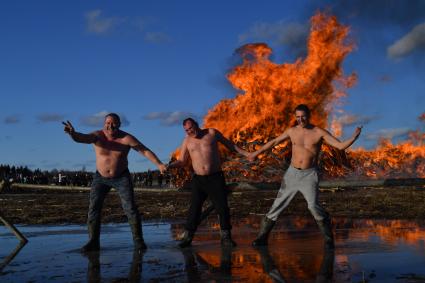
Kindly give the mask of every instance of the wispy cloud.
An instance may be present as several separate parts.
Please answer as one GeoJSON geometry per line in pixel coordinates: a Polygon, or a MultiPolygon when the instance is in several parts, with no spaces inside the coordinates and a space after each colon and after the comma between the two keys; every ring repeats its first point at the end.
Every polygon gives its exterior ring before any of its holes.
{"type": "Polygon", "coordinates": [[[282,45],[286,46],[297,55],[305,54],[306,50],[306,41],[308,36],[309,28],[307,24],[294,23],[290,23],[283,21],[279,21],[274,23],[258,22],[249,28],[246,32],[239,35],[238,39],[240,43],[245,43],[248,41],[269,41],[273,43],[278,45],[282,45]]]}
{"type": "Polygon", "coordinates": [[[348,114],[346,115],[341,116],[335,119],[339,123],[343,126],[351,126],[356,124],[359,125],[365,125],[369,123],[373,120],[377,118],[376,117],[370,116],[365,116],[348,114]]]}
{"type": "Polygon", "coordinates": [[[185,118],[191,117],[194,119],[198,119],[198,116],[194,114],[189,112],[179,111],[176,111],[172,112],[152,112],[144,116],[143,115],[143,119],[148,120],[159,120],[161,125],[168,126],[180,125],[185,118]]]}
{"type": "Polygon", "coordinates": [[[147,42],[152,43],[167,43],[171,42],[171,37],[165,33],[161,32],[146,32],[144,36],[144,40],[147,42]]]}
{"type": "Polygon", "coordinates": [[[412,130],[408,128],[396,128],[394,129],[382,129],[373,133],[367,134],[365,137],[366,140],[378,140],[383,138],[387,139],[400,138],[407,137],[407,134],[412,130]]]}
{"type": "MultiPolygon", "coordinates": [[[[85,116],[81,118],[81,124],[85,126],[92,127],[103,127],[105,116],[112,112],[108,111],[104,110],[104,111],[99,112],[89,116],[85,116]]],[[[117,113],[120,117],[121,123],[121,127],[126,126],[130,124],[126,117],[124,115],[117,113]]]]}
{"type": "Polygon", "coordinates": [[[126,21],[126,19],[122,17],[106,17],[102,15],[102,11],[99,9],[87,12],[85,15],[86,21],[86,27],[88,32],[96,34],[105,34],[109,32],[126,21]]]}
{"type": "Polygon", "coordinates": [[[4,118],[4,123],[7,124],[15,124],[20,122],[21,120],[19,115],[11,115],[4,118]]]}
{"type": "Polygon", "coordinates": [[[64,120],[65,116],[66,115],[54,113],[44,113],[39,115],[38,114],[37,119],[38,121],[43,123],[52,122],[59,122],[64,120]]]}
{"type": "Polygon", "coordinates": [[[417,50],[425,50],[425,22],[414,27],[411,31],[387,48],[387,54],[389,58],[395,59],[405,57],[417,50]]]}

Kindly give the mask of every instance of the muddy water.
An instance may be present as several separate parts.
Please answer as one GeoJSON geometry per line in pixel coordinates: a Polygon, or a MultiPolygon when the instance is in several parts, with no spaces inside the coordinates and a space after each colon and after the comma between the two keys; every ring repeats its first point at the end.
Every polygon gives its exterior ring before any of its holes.
{"type": "Polygon", "coordinates": [[[247,282],[425,282],[425,223],[400,220],[364,220],[334,219],[336,235],[336,252],[324,252],[322,238],[312,219],[299,217],[281,219],[275,227],[268,248],[254,249],[249,244],[254,238],[261,219],[257,215],[233,223],[233,234],[238,246],[233,249],[222,249],[219,244],[219,225],[213,216],[200,227],[191,248],[177,249],[175,237],[182,231],[182,222],[147,222],[143,226],[148,249],[143,255],[133,252],[130,229],[127,224],[107,224],[102,226],[101,251],[87,256],[80,255],[78,249],[87,239],[85,226],[76,225],[42,226],[18,226],[19,230],[28,238],[29,242],[19,250],[18,240],[4,226],[0,226],[0,282],[181,282],[220,282],[224,281],[247,282]],[[10,257],[15,252],[17,256],[10,257]]]}

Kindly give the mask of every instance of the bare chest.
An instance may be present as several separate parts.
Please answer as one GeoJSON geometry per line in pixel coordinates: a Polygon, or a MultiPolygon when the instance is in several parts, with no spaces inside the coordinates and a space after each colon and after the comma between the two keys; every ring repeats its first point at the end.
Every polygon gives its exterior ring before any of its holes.
{"type": "Polygon", "coordinates": [[[294,146],[300,146],[308,148],[313,148],[318,147],[322,144],[322,139],[320,133],[319,133],[313,129],[295,129],[291,135],[290,134],[291,141],[294,146]]]}
{"type": "Polygon", "coordinates": [[[200,139],[192,138],[188,141],[187,147],[190,154],[199,154],[211,151],[217,147],[217,143],[216,139],[212,136],[210,135],[206,135],[200,139]]]}

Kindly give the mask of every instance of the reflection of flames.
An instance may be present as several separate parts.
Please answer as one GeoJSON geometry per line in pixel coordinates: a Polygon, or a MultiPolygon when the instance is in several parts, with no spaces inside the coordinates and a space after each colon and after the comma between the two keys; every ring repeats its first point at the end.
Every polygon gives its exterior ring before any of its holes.
{"type": "MultiPolygon", "coordinates": [[[[299,59],[292,64],[277,64],[269,60],[272,50],[265,44],[247,44],[237,50],[243,60],[242,64],[234,68],[227,76],[232,85],[243,92],[239,94],[233,99],[224,99],[209,111],[204,120],[204,126],[218,129],[227,137],[251,151],[256,150],[258,146],[279,135],[287,128],[294,124],[294,107],[299,104],[307,104],[313,112],[311,122],[320,127],[326,128],[329,114],[341,97],[346,96],[345,91],[356,82],[356,74],[344,76],[341,64],[346,55],[353,50],[354,45],[346,40],[349,28],[338,23],[335,17],[317,13],[311,20],[311,29],[308,41],[308,54],[305,59],[299,59]]],[[[419,137],[420,144],[407,143],[395,146],[389,143],[382,143],[376,150],[368,151],[361,149],[351,152],[349,157],[343,152],[324,145],[319,165],[324,168],[328,178],[345,176],[356,167],[356,176],[378,177],[390,175],[395,171],[397,176],[418,176],[425,177],[424,168],[424,134],[416,133],[419,137]],[[407,165],[418,165],[415,172],[404,171],[400,168],[406,169],[407,165]]],[[[273,182],[280,180],[283,172],[282,159],[285,166],[290,158],[290,144],[284,143],[274,149],[271,153],[263,154],[255,164],[248,164],[242,159],[236,159],[223,150],[224,162],[223,166],[228,181],[239,181],[244,180],[273,182]]],[[[338,129],[338,124],[332,123],[332,129],[338,129]]]]}

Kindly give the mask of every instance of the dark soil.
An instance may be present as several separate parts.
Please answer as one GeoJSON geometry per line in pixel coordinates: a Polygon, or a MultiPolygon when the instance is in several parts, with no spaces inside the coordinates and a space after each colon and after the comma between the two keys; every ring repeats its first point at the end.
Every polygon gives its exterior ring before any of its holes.
{"type": "MultiPolygon", "coordinates": [[[[366,188],[346,189],[333,191],[329,190],[322,191],[319,195],[320,202],[327,211],[334,217],[369,218],[408,219],[425,219],[425,189],[421,187],[397,187],[395,188],[366,188]]],[[[73,223],[85,223],[89,201],[87,191],[81,192],[72,192],[60,190],[30,190],[26,189],[0,193],[0,214],[14,224],[50,224],[73,223]]],[[[190,203],[190,192],[174,191],[163,191],[159,190],[136,191],[135,198],[140,212],[145,220],[154,219],[185,219],[190,203]]],[[[266,214],[278,192],[275,190],[245,191],[234,190],[229,198],[229,205],[231,210],[232,218],[236,219],[245,217],[251,214],[266,214]]],[[[111,192],[107,197],[104,204],[102,222],[125,222],[126,218],[122,210],[119,195],[115,192],[111,192]]],[[[301,194],[297,195],[282,215],[310,215],[306,203],[301,194]]]]}

